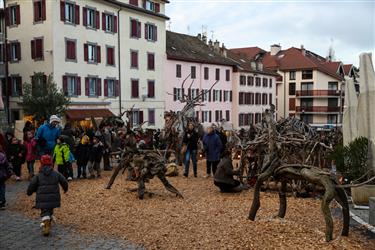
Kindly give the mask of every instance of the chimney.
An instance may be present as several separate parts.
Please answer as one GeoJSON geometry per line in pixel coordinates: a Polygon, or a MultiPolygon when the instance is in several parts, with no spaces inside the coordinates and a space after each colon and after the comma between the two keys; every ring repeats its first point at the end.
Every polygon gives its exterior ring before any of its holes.
{"type": "Polygon", "coordinates": [[[202,35],[202,40],[206,45],[207,43],[207,36],[206,35],[202,35]]]}
{"type": "Polygon", "coordinates": [[[201,33],[198,33],[197,38],[200,40],[202,40],[202,36],[201,33]]]}
{"type": "Polygon", "coordinates": [[[225,57],[227,57],[227,50],[224,45],[224,43],[222,43],[221,52],[221,54],[225,57]]]}
{"type": "Polygon", "coordinates": [[[305,56],[306,55],[306,51],[303,44],[302,46],[301,44],[301,48],[300,46],[302,54],[305,56]]]}
{"type": "Polygon", "coordinates": [[[220,50],[220,43],[217,39],[214,43],[214,50],[217,52],[221,51],[220,50]]]}
{"type": "Polygon", "coordinates": [[[213,47],[213,43],[211,39],[210,39],[208,43],[209,47],[212,48],[213,47]]]}
{"type": "Polygon", "coordinates": [[[275,56],[277,53],[281,51],[281,46],[276,44],[272,44],[274,45],[271,45],[270,50],[270,54],[271,56],[275,56]]]}

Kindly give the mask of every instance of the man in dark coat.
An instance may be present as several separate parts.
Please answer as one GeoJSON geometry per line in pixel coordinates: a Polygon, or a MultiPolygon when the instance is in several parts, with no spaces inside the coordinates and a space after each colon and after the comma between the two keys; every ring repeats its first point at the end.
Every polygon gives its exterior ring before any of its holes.
{"type": "Polygon", "coordinates": [[[204,150],[206,154],[207,174],[206,178],[211,176],[211,171],[214,175],[215,173],[220,160],[220,156],[222,149],[223,146],[219,136],[216,133],[212,126],[211,126],[207,128],[207,134],[204,136],[203,141],[204,150]]]}
{"type": "Polygon", "coordinates": [[[188,123],[188,128],[185,133],[183,139],[183,143],[185,150],[185,158],[184,163],[185,167],[183,176],[188,177],[189,172],[190,158],[191,158],[193,166],[194,177],[197,177],[197,154],[198,142],[199,138],[198,134],[195,130],[194,125],[193,123],[188,123]]]}
{"type": "Polygon", "coordinates": [[[36,191],[36,206],[34,207],[41,209],[42,225],[41,223],[42,231],[44,236],[48,236],[50,231],[51,226],[51,222],[54,208],[60,207],[61,203],[59,184],[60,184],[66,194],[68,190],[68,183],[66,179],[59,173],[53,170],[53,165],[52,158],[48,155],[43,155],[41,158],[41,166],[40,171],[38,175],[34,176],[29,185],[27,191],[27,195],[31,196],[36,191]]]}
{"type": "Polygon", "coordinates": [[[242,191],[242,187],[241,183],[233,178],[234,175],[238,175],[239,173],[238,171],[234,171],[233,168],[232,162],[230,158],[230,152],[224,151],[225,156],[224,157],[220,162],[214,176],[214,183],[216,186],[220,188],[221,192],[240,192],[242,191]]]}

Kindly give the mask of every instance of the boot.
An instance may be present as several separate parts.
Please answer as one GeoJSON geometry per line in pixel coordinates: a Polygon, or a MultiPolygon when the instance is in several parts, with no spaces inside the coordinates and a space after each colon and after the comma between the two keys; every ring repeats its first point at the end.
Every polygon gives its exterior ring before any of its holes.
{"type": "Polygon", "coordinates": [[[45,216],[42,218],[41,229],[42,227],[42,232],[43,236],[49,236],[51,227],[51,220],[50,216],[45,216]]]}

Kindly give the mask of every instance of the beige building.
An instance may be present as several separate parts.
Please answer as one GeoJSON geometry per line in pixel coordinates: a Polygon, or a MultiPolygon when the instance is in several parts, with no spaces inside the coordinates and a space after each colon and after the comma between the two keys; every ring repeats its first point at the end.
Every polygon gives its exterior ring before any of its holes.
{"type": "Polygon", "coordinates": [[[157,62],[164,62],[165,52],[165,25],[164,4],[169,1],[96,0],[52,1],[40,0],[27,1],[7,0],[5,6],[7,33],[7,49],[9,57],[10,105],[13,120],[22,119],[23,114],[18,103],[22,97],[22,86],[24,82],[32,82],[33,85],[42,87],[48,76],[52,75],[56,83],[70,97],[72,102],[67,113],[67,119],[76,120],[118,114],[134,105],[135,111],[134,124],[149,120],[151,127],[160,124],[164,107],[164,95],[162,86],[163,78],[163,65],[157,62]]]}

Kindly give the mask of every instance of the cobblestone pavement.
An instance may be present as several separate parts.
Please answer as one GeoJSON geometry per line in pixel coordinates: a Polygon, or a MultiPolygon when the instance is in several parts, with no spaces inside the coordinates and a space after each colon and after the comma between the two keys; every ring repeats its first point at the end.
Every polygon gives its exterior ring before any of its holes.
{"type": "MultiPolygon", "coordinates": [[[[43,237],[39,227],[40,221],[37,219],[30,219],[18,213],[7,210],[5,210],[0,212],[0,249],[4,250],[7,249],[127,249],[131,250],[136,249],[143,249],[143,248],[129,242],[123,241],[119,239],[81,235],[73,232],[72,228],[67,227],[54,223],[50,237],[43,237]]],[[[8,203],[12,203],[15,200],[17,193],[26,191],[27,181],[24,182],[8,185],[6,193],[8,203]]]]}

